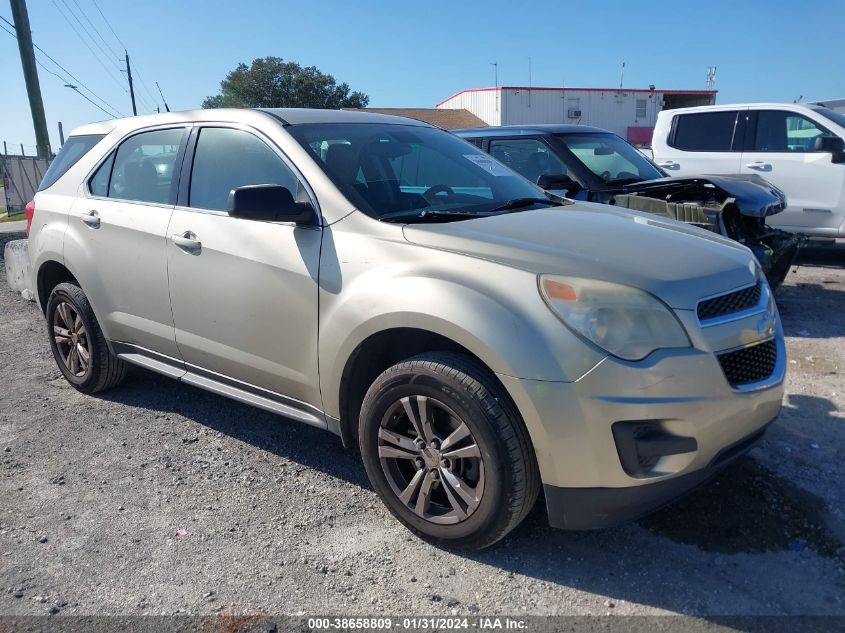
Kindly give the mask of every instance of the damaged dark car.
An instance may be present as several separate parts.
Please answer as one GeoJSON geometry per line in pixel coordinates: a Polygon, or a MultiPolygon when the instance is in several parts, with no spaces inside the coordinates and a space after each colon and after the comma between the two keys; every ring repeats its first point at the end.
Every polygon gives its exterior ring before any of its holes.
{"type": "Polygon", "coordinates": [[[702,227],[738,241],[752,250],[774,289],[782,283],[803,242],[804,236],[769,227],[765,218],[785,210],[787,200],[782,192],[759,176],[712,176],[670,177],[634,147],[617,135],[602,129],[578,125],[538,125],[452,130],[458,135],[482,149],[547,191],[570,198],[615,205],[668,217],[702,227]]]}

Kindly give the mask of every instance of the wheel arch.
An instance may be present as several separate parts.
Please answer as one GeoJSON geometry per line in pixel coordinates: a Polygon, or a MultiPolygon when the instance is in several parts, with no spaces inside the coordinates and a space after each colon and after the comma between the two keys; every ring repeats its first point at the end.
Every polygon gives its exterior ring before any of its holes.
{"type": "Polygon", "coordinates": [[[72,282],[79,283],[76,277],[67,266],[57,260],[49,259],[41,263],[37,269],[35,282],[38,301],[42,312],[46,314],[47,304],[50,294],[55,287],[61,283],[68,282],[72,282]]]}
{"type": "MultiPolygon", "coordinates": [[[[344,446],[357,449],[359,415],[365,394],[376,378],[385,370],[398,363],[423,353],[438,352],[451,352],[461,354],[478,364],[506,395],[508,392],[491,367],[477,354],[444,334],[418,327],[392,327],[372,333],[359,343],[345,361],[338,386],[339,426],[344,446]]],[[[514,410],[518,410],[511,399],[514,410]]]]}

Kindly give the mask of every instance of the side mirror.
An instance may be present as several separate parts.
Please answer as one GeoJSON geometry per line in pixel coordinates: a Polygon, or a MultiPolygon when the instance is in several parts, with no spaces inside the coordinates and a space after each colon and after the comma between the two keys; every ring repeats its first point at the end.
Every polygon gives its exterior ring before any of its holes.
{"type": "Polygon", "coordinates": [[[566,174],[541,174],[537,180],[537,184],[542,188],[546,190],[564,190],[569,193],[573,194],[581,189],[581,185],[566,174]]]}
{"type": "Polygon", "coordinates": [[[841,137],[833,136],[820,136],[815,139],[815,151],[820,152],[829,152],[832,156],[831,160],[835,163],[845,162],[845,141],[841,137]]]}
{"type": "Polygon", "coordinates": [[[284,186],[269,184],[243,186],[230,191],[226,211],[232,217],[260,221],[293,222],[300,225],[309,225],[314,223],[315,215],[313,207],[310,203],[295,203],[292,193],[284,186]]]}

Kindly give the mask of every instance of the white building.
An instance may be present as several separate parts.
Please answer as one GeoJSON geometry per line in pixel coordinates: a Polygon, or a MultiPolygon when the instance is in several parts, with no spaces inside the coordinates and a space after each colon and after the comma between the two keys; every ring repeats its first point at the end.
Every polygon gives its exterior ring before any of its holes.
{"type": "Polygon", "coordinates": [[[658,111],[666,109],[715,104],[716,90],[670,90],[650,89],[513,87],[503,86],[494,88],[475,88],[463,90],[437,104],[438,109],[465,109],[492,126],[550,123],[582,124],[608,129],[635,144],[649,144],[658,111]]]}

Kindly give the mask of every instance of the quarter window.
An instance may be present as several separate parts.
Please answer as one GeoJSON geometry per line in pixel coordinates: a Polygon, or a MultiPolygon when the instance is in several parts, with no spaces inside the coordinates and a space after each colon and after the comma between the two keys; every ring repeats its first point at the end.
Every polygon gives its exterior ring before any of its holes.
{"type": "Polygon", "coordinates": [[[545,144],[536,139],[490,140],[490,154],[532,182],[537,182],[538,178],[545,174],[569,174],[565,165],[549,149],[545,144]]]}
{"type": "Polygon", "coordinates": [[[734,139],[737,111],[719,111],[714,112],[683,114],[676,116],[675,127],[670,145],[675,148],[685,151],[714,152],[730,152],[734,146],[734,139]]]}
{"type": "Polygon", "coordinates": [[[100,173],[107,171],[113,160],[106,161],[91,181],[92,192],[99,196],[107,185],[107,197],[120,199],[154,203],[167,203],[173,199],[171,195],[177,155],[185,133],[183,128],[170,129],[145,132],[132,136],[121,144],[114,157],[109,182],[105,186],[105,175],[100,173]]]}
{"type": "Polygon", "coordinates": [[[209,127],[200,131],[194,156],[189,195],[189,207],[224,211],[226,208],[230,192],[234,189],[247,185],[268,184],[280,185],[287,188],[293,196],[297,197],[298,181],[296,175],[270,146],[252,134],[241,130],[209,127]]]}
{"type": "Polygon", "coordinates": [[[38,191],[43,191],[52,185],[74,165],[104,137],[104,135],[86,135],[82,136],[70,137],[60,150],[58,154],[51,163],[39,186],[38,191]]]}
{"type": "Polygon", "coordinates": [[[754,151],[767,152],[813,152],[815,148],[815,139],[820,136],[824,136],[830,134],[826,129],[803,116],[795,113],[784,111],[758,111],[757,116],[757,124],[754,147],[754,151]]]}
{"type": "Polygon", "coordinates": [[[115,156],[113,151],[98,169],[90,181],[90,190],[93,195],[104,197],[108,196],[109,183],[115,156]]]}

